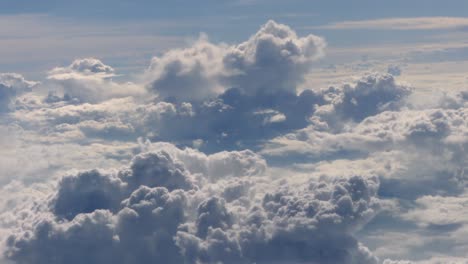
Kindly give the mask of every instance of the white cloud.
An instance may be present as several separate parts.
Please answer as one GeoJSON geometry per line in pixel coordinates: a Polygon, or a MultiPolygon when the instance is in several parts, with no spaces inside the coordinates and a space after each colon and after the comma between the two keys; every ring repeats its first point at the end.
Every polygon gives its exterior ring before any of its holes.
{"type": "MultiPolygon", "coordinates": [[[[289,27],[270,21],[246,41],[236,44],[212,44],[204,37],[185,49],[173,49],[154,58],[143,79],[128,84],[118,81],[118,71],[95,58],[77,59],[68,66],[55,68],[48,72],[48,79],[39,85],[14,74],[0,75],[0,87],[7,91],[8,111],[3,111],[0,127],[0,191],[5,199],[0,202],[0,238],[7,238],[0,250],[19,263],[49,263],[53,257],[58,262],[109,262],[118,263],[159,261],[163,262],[212,263],[220,261],[227,263],[315,262],[324,263],[378,263],[377,255],[382,258],[418,260],[433,257],[433,262],[454,261],[465,255],[467,246],[463,206],[466,202],[467,96],[462,86],[457,91],[435,94],[431,104],[414,103],[422,93],[389,74],[368,73],[350,83],[323,88],[304,89],[304,78],[312,71],[312,62],[324,54],[325,40],[313,35],[299,36],[289,27]]],[[[403,76],[411,72],[406,65],[403,76]]],[[[372,68],[373,63],[359,67],[372,68]]]]}
{"type": "Polygon", "coordinates": [[[33,88],[39,84],[36,82],[26,80],[22,75],[14,73],[0,73],[0,113],[6,111],[10,110],[11,105],[16,97],[24,93],[32,91],[32,87],[33,88]]]}
{"type": "Polygon", "coordinates": [[[343,21],[315,27],[315,28],[328,29],[371,29],[394,30],[421,30],[444,29],[456,29],[468,27],[468,18],[464,17],[409,17],[405,18],[401,17],[395,18],[386,18],[370,20],[343,21]]]}
{"type": "Polygon", "coordinates": [[[304,76],[311,70],[311,62],[323,56],[326,43],[323,39],[314,35],[300,37],[288,26],[269,21],[255,34],[246,41],[239,44],[230,46],[226,44],[211,44],[204,35],[189,48],[172,50],[159,57],[154,57],[146,73],[146,77],[149,81],[149,89],[153,90],[163,98],[174,97],[181,100],[197,100],[213,96],[220,93],[229,88],[240,88],[250,95],[259,92],[267,92],[280,90],[295,91],[298,84],[302,83],[304,76]]]}
{"type": "Polygon", "coordinates": [[[99,60],[94,58],[76,59],[71,65],[64,67],[58,67],[51,70],[48,76],[49,84],[58,86],[57,89],[72,100],[76,100],[79,102],[99,102],[108,99],[119,97],[134,96],[138,96],[144,93],[143,87],[130,82],[124,83],[117,83],[112,81],[112,77],[116,76],[113,68],[103,63],[99,60]]]}
{"type": "MultiPolygon", "coordinates": [[[[289,176],[285,175],[279,179],[259,177],[252,175],[239,175],[232,179],[218,178],[203,174],[191,174],[186,168],[184,163],[162,150],[145,153],[135,156],[130,165],[117,170],[105,171],[92,170],[65,177],[58,183],[57,189],[45,196],[39,195],[23,203],[30,205],[21,211],[0,214],[0,219],[15,219],[19,225],[7,226],[6,257],[19,262],[47,262],[53,260],[70,263],[80,263],[84,260],[90,263],[125,263],[129,261],[145,262],[151,259],[165,262],[210,263],[219,261],[240,263],[282,261],[317,261],[323,263],[377,263],[377,259],[354,237],[354,233],[380,210],[380,202],[376,195],[379,183],[375,176],[338,176],[330,175],[319,180],[313,176],[305,179],[306,184],[298,185],[288,181],[289,176]],[[37,208],[31,201],[41,201],[46,206],[37,208]],[[238,187],[249,183],[251,187],[243,190],[238,187]],[[206,181],[207,176],[214,181],[206,181]]],[[[241,171],[249,173],[250,163],[238,162],[249,158],[231,158],[229,153],[220,153],[206,158],[227,168],[245,166],[241,171]]],[[[246,152],[232,153],[237,156],[248,156],[253,154],[246,152]]],[[[193,150],[172,150],[182,152],[197,152],[193,150]]]]}
{"type": "Polygon", "coordinates": [[[464,225],[468,224],[467,220],[468,212],[466,208],[468,203],[468,197],[464,196],[449,197],[435,196],[422,196],[416,200],[417,207],[402,215],[402,217],[413,221],[421,225],[426,226],[434,225],[438,226],[453,225],[464,225]]]}

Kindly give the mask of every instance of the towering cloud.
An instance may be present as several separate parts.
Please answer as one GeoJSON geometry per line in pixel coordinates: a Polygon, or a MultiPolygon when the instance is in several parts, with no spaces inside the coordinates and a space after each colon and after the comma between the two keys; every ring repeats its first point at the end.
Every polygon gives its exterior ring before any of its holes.
{"type": "MultiPolygon", "coordinates": [[[[16,219],[22,223],[18,229],[14,229],[8,238],[6,256],[19,263],[83,263],[129,263],[155,261],[170,263],[182,262],[191,263],[270,263],[274,261],[287,262],[352,263],[376,263],[377,259],[354,237],[354,233],[380,210],[380,202],[376,195],[379,183],[375,176],[367,175],[343,177],[330,175],[319,180],[314,177],[302,178],[305,184],[288,182],[289,175],[274,179],[267,175],[247,173],[240,174],[234,178],[210,177],[203,173],[194,173],[190,160],[204,155],[193,151],[191,158],[177,149],[171,150],[185,156],[188,166],[163,150],[137,155],[128,167],[115,172],[88,171],[65,177],[60,180],[57,190],[49,200],[49,206],[41,209],[32,207],[26,209],[33,218],[16,219]],[[250,182],[251,188],[234,194],[242,182],[250,182]]],[[[204,157],[206,166],[223,160],[227,167],[240,166],[245,173],[258,164],[245,163],[240,165],[230,155],[249,157],[249,152],[237,152],[204,157]]]]}
{"type": "Polygon", "coordinates": [[[272,91],[283,90],[295,92],[297,85],[303,81],[304,75],[310,71],[310,65],[312,61],[323,56],[326,43],[322,38],[313,35],[309,35],[304,37],[298,37],[294,31],[287,26],[279,24],[269,21],[253,36],[247,41],[231,48],[223,58],[223,63],[226,70],[226,75],[224,79],[228,87],[235,87],[243,89],[249,94],[254,94],[259,91],[270,92],[272,91]]]}
{"type": "Polygon", "coordinates": [[[295,92],[297,85],[302,82],[305,74],[309,72],[311,62],[323,55],[326,44],[322,38],[312,35],[300,37],[289,27],[270,20],[255,34],[246,41],[237,45],[217,44],[210,43],[204,35],[189,48],[169,51],[160,57],[154,57],[146,73],[147,77],[150,82],[149,88],[159,94],[162,99],[169,98],[181,100],[199,100],[219,94],[229,88],[239,88],[248,94],[254,94],[258,92],[287,91],[295,92]]]}

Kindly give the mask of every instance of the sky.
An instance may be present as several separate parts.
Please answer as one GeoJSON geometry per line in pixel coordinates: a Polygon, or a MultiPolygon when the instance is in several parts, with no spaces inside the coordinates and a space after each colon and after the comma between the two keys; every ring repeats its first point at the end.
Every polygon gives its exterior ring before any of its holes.
{"type": "Polygon", "coordinates": [[[468,191],[467,187],[468,155],[468,1],[457,0],[367,1],[238,0],[234,1],[154,1],[140,0],[62,1],[0,0],[0,197],[0,264],[85,263],[260,263],[375,264],[468,263],[468,191]]]}

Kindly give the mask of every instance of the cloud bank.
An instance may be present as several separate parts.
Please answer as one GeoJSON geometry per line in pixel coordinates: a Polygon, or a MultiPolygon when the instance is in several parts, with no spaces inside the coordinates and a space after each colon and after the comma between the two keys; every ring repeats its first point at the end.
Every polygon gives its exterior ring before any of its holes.
{"type": "Polygon", "coordinates": [[[79,263],[85,261],[89,263],[127,263],[153,261],[167,262],[210,263],[221,261],[225,263],[270,263],[274,261],[284,262],[357,263],[376,263],[376,258],[352,236],[360,226],[374,216],[380,207],[376,193],[380,181],[373,175],[351,175],[347,177],[323,176],[319,178],[309,177],[301,187],[284,179],[265,181],[265,163],[260,157],[248,152],[228,152],[207,156],[192,149],[190,154],[170,146],[171,152],[179,152],[173,156],[158,146],[148,146],[160,150],[143,153],[135,156],[127,167],[111,172],[92,170],[64,177],[59,181],[56,192],[41,203],[48,204],[46,208],[30,208],[21,212],[29,217],[23,218],[22,228],[15,230],[7,239],[7,257],[19,263],[45,263],[56,262],[79,263]],[[220,163],[224,164],[223,173],[210,176],[191,166],[203,159],[202,167],[209,167],[220,163]],[[182,156],[187,164],[179,160],[174,156],[182,156]],[[238,163],[238,159],[250,161],[238,163]]]}
{"type": "Polygon", "coordinates": [[[430,104],[416,103],[421,95],[419,88],[400,81],[398,67],[389,67],[387,73],[369,72],[351,82],[325,87],[313,87],[306,81],[316,60],[324,56],[326,40],[314,35],[300,36],[288,26],[270,20],[245,41],[236,44],[212,43],[204,35],[184,49],[173,49],[154,57],[145,71],[129,82],[121,82],[117,70],[96,58],[83,58],[50,70],[42,82],[30,81],[18,74],[0,74],[0,191],[4,199],[0,202],[0,261],[8,263],[247,263],[461,263],[467,258],[466,184],[468,133],[468,97],[465,90],[443,92],[430,104]]]}

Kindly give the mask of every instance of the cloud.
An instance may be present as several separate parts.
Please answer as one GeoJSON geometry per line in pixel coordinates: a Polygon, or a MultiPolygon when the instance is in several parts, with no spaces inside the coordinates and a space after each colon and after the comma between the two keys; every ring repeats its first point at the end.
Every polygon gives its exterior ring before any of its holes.
{"type": "Polygon", "coordinates": [[[439,103],[441,107],[446,108],[458,109],[461,108],[467,108],[468,106],[468,91],[459,91],[457,92],[446,92],[440,100],[439,103]]]}
{"type": "Polygon", "coordinates": [[[341,87],[330,87],[323,92],[329,103],[318,109],[316,114],[325,118],[330,114],[333,118],[340,117],[357,121],[363,120],[364,118],[375,115],[386,110],[396,110],[403,106],[404,100],[411,92],[411,88],[406,85],[397,83],[392,75],[386,74],[371,73],[362,77],[354,84],[346,84],[341,87]]]}
{"type": "MultiPolygon", "coordinates": [[[[19,110],[12,114],[24,127],[48,127],[48,137],[57,135],[55,140],[66,141],[95,141],[100,139],[111,140],[135,140],[139,137],[147,137],[155,141],[168,141],[191,147],[197,141],[200,149],[210,152],[220,151],[224,149],[242,149],[254,147],[262,140],[270,138],[284,132],[307,126],[309,117],[314,111],[314,105],[323,102],[322,96],[310,90],[303,91],[299,95],[289,92],[278,92],[266,94],[248,95],[237,89],[230,89],[217,97],[199,102],[172,102],[147,100],[137,97],[113,98],[102,102],[84,103],[75,100],[49,94],[45,97],[29,98],[18,102],[16,106],[19,110]],[[63,137],[66,132],[71,137],[63,137]]],[[[95,92],[91,90],[89,96],[94,96],[95,92]]]]}
{"type": "MultiPolygon", "coordinates": [[[[464,151],[466,128],[466,108],[452,109],[436,109],[422,110],[386,111],[376,114],[372,114],[353,125],[345,126],[340,130],[328,130],[330,122],[326,119],[322,124],[319,119],[308,127],[290,134],[273,139],[272,143],[288,146],[294,146],[294,141],[307,142],[311,143],[307,147],[311,153],[327,152],[333,149],[337,150],[359,150],[370,153],[380,149],[413,147],[420,150],[435,153],[440,152],[446,148],[450,149],[459,155],[464,155],[464,151]]],[[[344,114],[351,114],[356,113],[361,114],[354,109],[342,110],[344,114]]],[[[349,104],[345,106],[360,108],[358,104],[349,104]]],[[[343,108],[341,97],[338,104],[338,109],[343,108]]],[[[336,118],[336,112],[329,111],[332,117],[336,118]]],[[[375,105],[377,100],[373,99],[371,104],[375,105]]],[[[406,93],[404,87],[401,92],[406,93]]],[[[272,144],[273,149],[276,144],[272,144]]]]}
{"type": "Polygon", "coordinates": [[[397,65],[389,65],[387,69],[387,73],[388,73],[394,76],[400,76],[402,72],[401,67],[397,65]]]}
{"type": "Polygon", "coordinates": [[[467,213],[464,205],[468,202],[467,197],[461,196],[453,197],[431,196],[422,196],[415,201],[418,207],[411,210],[403,215],[404,219],[409,219],[417,223],[426,227],[434,227],[432,228],[447,226],[454,226],[455,228],[458,226],[467,224],[465,218],[468,212],[467,213]]]}
{"type": "MultiPolygon", "coordinates": [[[[399,109],[411,91],[407,86],[397,83],[391,75],[371,74],[360,78],[356,83],[314,91],[305,89],[298,95],[291,91],[259,91],[254,94],[246,94],[243,89],[229,89],[213,98],[200,101],[176,102],[147,99],[136,97],[119,98],[118,94],[112,95],[118,98],[92,103],[81,103],[75,100],[58,97],[50,94],[38,103],[23,103],[17,107],[22,109],[13,114],[21,124],[29,126],[46,126],[57,135],[62,135],[56,140],[90,140],[94,141],[104,139],[135,140],[139,137],[147,137],[154,141],[168,141],[187,146],[196,146],[203,151],[214,152],[226,149],[230,150],[250,148],[257,149],[267,140],[312,125],[323,125],[334,131],[349,122],[359,121],[366,117],[386,110],[399,109]],[[71,137],[64,137],[65,132],[71,137]]],[[[85,89],[94,100],[99,97],[99,91],[85,89]]],[[[102,88],[110,88],[106,83],[102,83],[102,88]]],[[[79,92],[83,90],[79,85],[79,92]]],[[[94,73],[89,74],[94,78],[94,73]]]]}
{"type": "Polygon", "coordinates": [[[451,257],[437,256],[436,256],[429,259],[424,260],[420,261],[397,260],[393,260],[387,259],[382,263],[384,264],[441,264],[445,263],[450,264],[466,264],[466,258],[451,257]]]}
{"type": "Polygon", "coordinates": [[[22,75],[13,73],[0,73],[0,113],[10,110],[11,105],[16,97],[23,93],[32,91],[32,87],[33,88],[39,84],[36,82],[26,80],[22,75]]]}
{"type": "Polygon", "coordinates": [[[99,60],[94,58],[85,58],[73,61],[72,64],[66,67],[58,67],[51,70],[48,74],[49,85],[55,86],[58,92],[62,93],[65,99],[70,100],[74,100],[81,103],[88,102],[94,103],[118,97],[135,96],[140,96],[143,92],[143,88],[131,82],[123,83],[115,83],[111,78],[116,76],[115,71],[111,66],[106,65],[99,60]]]}
{"type": "Polygon", "coordinates": [[[223,59],[224,66],[228,72],[226,78],[227,82],[229,86],[244,89],[249,95],[258,91],[268,92],[272,90],[280,90],[295,91],[298,84],[302,82],[305,74],[311,70],[311,62],[323,56],[326,43],[322,38],[313,35],[309,35],[305,37],[298,37],[295,32],[287,26],[269,21],[254,35],[247,41],[234,47],[227,53],[223,59]]]}
{"type": "Polygon", "coordinates": [[[322,100],[320,96],[309,90],[305,91],[298,95],[288,92],[278,92],[266,94],[248,95],[237,89],[230,89],[214,99],[209,99],[200,103],[194,102],[189,104],[165,103],[157,103],[154,108],[147,108],[147,114],[143,119],[146,127],[154,127],[152,140],[171,141],[179,142],[187,145],[198,139],[203,140],[200,149],[210,152],[226,149],[235,149],[254,148],[258,142],[289,130],[307,126],[309,116],[314,112],[314,105],[322,100]],[[190,110],[186,107],[190,106],[190,110]]]}
{"type": "MultiPolygon", "coordinates": [[[[365,240],[367,244],[375,244],[378,249],[373,251],[377,255],[390,257],[407,256],[413,259],[424,259],[437,254],[445,255],[449,264],[450,256],[465,256],[466,241],[460,236],[465,233],[465,223],[461,219],[466,216],[462,210],[466,191],[466,146],[466,109],[440,109],[388,111],[367,118],[358,124],[338,133],[322,132],[311,129],[289,136],[273,142],[284,147],[283,151],[290,154],[279,154],[279,159],[287,159],[295,153],[307,153],[308,160],[313,159],[337,171],[347,171],[354,170],[352,160],[368,160],[362,166],[373,168],[380,176],[379,197],[397,199],[399,209],[392,209],[393,214],[398,220],[382,217],[377,223],[384,226],[374,227],[369,229],[371,242],[365,240]],[[399,238],[387,238],[393,230],[410,240],[405,244],[392,246],[390,241],[394,241],[399,238]],[[370,161],[375,164],[365,164],[370,161]]],[[[442,260],[433,263],[447,263],[442,260]]],[[[263,152],[268,155],[268,151],[263,152]]]]}
{"type": "MultiPolygon", "coordinates": [[[[222,212],[223,218],[228,217],[220,225],[216,223],[209,228],[206,238],[183,232],[179,232],[176,239],[177,244],[181,246],[183,254],[189,263],[198,261],[204,263],[222,261],[233,263],[255,262],[259,263],[284,262],[356,263],[376,263],[377,261],[366,249],[346,233],[353,231],[353,226],[374,213],[372,198],[372,182],[359,177],[353,177],[332,183],[313,183],[304,189],[299,188],[293,191],[286,186],[264,196],[261,206],[252,208],[241,223],[239,230],[235,228],[229,228],[231,218],[222,212]],[[362,191],[363,196],[353,196],[362,191]]],[[[224,211],[222,203],[211,208],[211,214],[219,214],[218,210],[224,211]]]]}
{"type": "Polygon", "coordinates": [[[112,175],[104,174],[96,170],[93,170],[62,178],[58,185],[58,190],[53,202],[52,211],[59,218],[71,220],[80,213],[90,213],[98,209],[113,209],[118,208],[119,204],[122,200],[122,196],[124,195],[125,185],[118,177],[113,177],[112,175]]]}
{"type": "Polygon", "coordinates": [[[48,73],[50,74],[49,78],[58,79],[67,79],[74,74],[81,74],[85,76],[90,76],[90,75],[102,77],[110,77],[114,76],[114,70],[111,66],[106,65],[99,60],[94,58],[86,58],[84,59],[79,59],[75,60],[72,64],[67,67],[59,67],[55,68],[48,73]]]}
{"type": "Polygon", "coordinates": [[[405,18],[386,18],[369,20],[345,21],[332,23],[325,25],[316,27],[314,28],[339,30],[356,29],[364,29],[397,30],[425,30],[448,29],[461,29],[468,26],[468,18],[462,17],[409,17],[405,18]]]}
{"type": "Polygon", "coordinates": [[[311,70],[311,62],[324,55],[326,43],[322,38],[312,35],[300,37],[289,27],[270,20],[255,34],[246,41],[237,45],[217,44],[210,43],[204,35],[189,48],[172,50],[159,57],[154,57],[146,73],[146,77],[149,81],[149,89],[154,91],[163,99],[172,97],[181,100],[197,100],[215,96],[230,88],[239,88],[248,94],[254,94],[259,91],[265,92],[282,90],[295,92],[297,85],[303,81],[304,75],[311,70]]]}
{"type": "Polygon", "coordinates": [[[226,48],[222,44],[219,46],[211,43],[203,36],[191,47],[186,49],[172,50],[159,57],[154,57],[146,73],[146,78],[150,81],[149,88],[159,94],[160,97],[165,98],[172,97],[187,100],[199,99],[209,97],[222,91],[222,87],[219,86],[216,79],[222,66],[221,59],[226,48]]]}
{"type": "MultiPolygon", "coordinates": [[[[16,74],[2,75],[1,82],[7,92],[8,108],[0,125],[0,192],[4,198],[0,204],[0,251],[8,261],[16,263],[84,262],[93,263],[128,263],[156,261],[171,263],[378,263],[385,259],[438,262],[455,261],[466,255],[467,231],[463,206],[466,201],[467,98],[463,89],[433,94],[432,104],[415,103],[423,91],[402,82],[394,68],[391,73],[367,73],[351,82],[327,87],[308,87],[306,76],[313,71],[311,64],[324,54],[325,40],[312,35],[299,36],[289,27],[270,21],[244,42],[236,44],[213,44],[204,36],[185,49],[172,49],[154,58],[146,71],[130,83],[120,82],[116,69],[94,58],[77,59],[67,66],[54,68],[41,84],[28,81],[16,74]]],[[[380,63],[385,72],[389,63],[380,63]]]]}
{"type": "Polygon", "coordinates": [[[242,176],[260,176],[265,173],[267,166],[266,161],[258,154],[250,150],[236,151],[224,151],[208,155],[191,148],[180,149],[171,144],[160,142],[153,143],[147,142],[143,142],[143,150],[148,151],[160,149],[164,149],[168,153],[184,163],[185,166],[191,173],[196,174],[200,173],[211,180],[234,178],[242,176]]]}
{"type": "MultiPolygon", "coordinates": [[[[24,208],[35,217],[16,220],[23,223],[19,229],[11,229],[7,241],[6,258],[22,263],[46,263],[52,261],[80,263],[84,260],[90,263],[112,263],[144,262],[151,259],[166,262],[208,263],[220,261],[227,263],[314,261],[322,263],[377,263],[377,259],[355,239],[354,233],[380,210],[380,203],[376,195],[379,183],[376,177],[369,176],[327,177],[305,179],[307,184],[301,186],[288,181],[286,176],[280,180],[264,181],[262,177],[240,175],[233,179],[206,177],[209,175],[189,172],[190,164],[185,169],[185,163],[163,150],[138,154],[128,167],[108,172],[93,170],[62,178],[49,201],[49,205],[42,208],[24,208]],[[252,189],[226,200],[222,197],[231,186],[243,179],[253,182],[252,189]]],[[[223,156],[225,164],[241,165],[225,153],[205,157],[216,161],[223,156]]],[[[204,155],[193,150],[173,150],[189,159],[188,153],[192,153],[191,158],[204,155]]],[[[242,171],[249,172],[249,162],[242,171]]],[[[251,155],[244,151],[235,155],[251,155]]]]}

